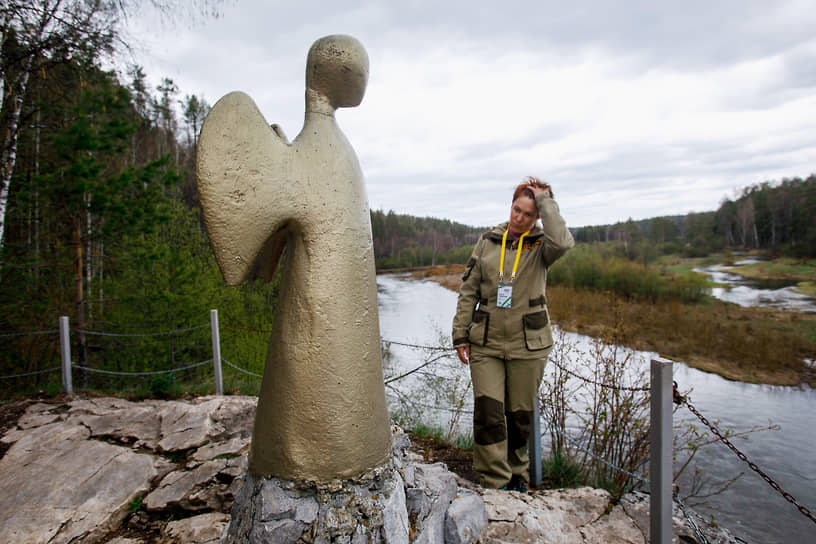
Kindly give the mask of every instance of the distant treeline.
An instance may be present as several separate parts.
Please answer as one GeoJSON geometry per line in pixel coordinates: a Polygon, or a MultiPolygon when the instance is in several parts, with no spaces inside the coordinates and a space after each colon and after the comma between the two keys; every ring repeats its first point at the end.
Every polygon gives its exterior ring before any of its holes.
{"type": "Polygon", "coordinates": [[[774,254],[804,258],[816,256],[816,176],[811,175],[804,180],[800,178],[784,179],[780,182],[768,181],[744,188],[737,200],[724,199],[717,211],[655,218],[638,221],[629,220],[612,225],[590,226],[572,229],[577,242],[623,242],[627,254],[631,259],[648,259],[658,249],[663,253],[683,253],[689,256],[702,256],[725,249],[758,249],[770,251],[774,254]]]}
{"type": "Polygon", "coordinates": [[[465,263],[480,235],[486,228],[473,227],[443,219],[427,217],[422,218],[409,215],[371,210],[371,219],[376,265],[378,269],[400,268],[455,263],[465,263]]]}
{"type": "MultiPolygon", "coordinates": [[[[619,242],[624,256],[634,261],[649,262],[661,254],[681,254],[695,258],[726,249],[762,249],[774,254],[802,258],[816,256],[816,174],[805,178],[784,179],[780,182],[768,181],[745,188],[736,200],[724,199],[717,211],[658,217],[636,221],[631,219],[610,225],[588,226],[571,229],[577,243],[619,242]]],[[[486,227],[472,227],[448,220],[379,211],[371,211],[371,219],[377,268],[383,269],[466,262],[474,244],[486,227]]]]}

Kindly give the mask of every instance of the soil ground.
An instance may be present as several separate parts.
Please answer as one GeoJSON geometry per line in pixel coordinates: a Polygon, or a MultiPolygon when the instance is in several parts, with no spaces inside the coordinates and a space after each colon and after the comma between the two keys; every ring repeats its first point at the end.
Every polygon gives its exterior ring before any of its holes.
{"type": "Polygon", "coordinates": [[[471,451],[463,450],[451,445],[438,442],[434,437],[430,436],[419,437],[412,434],[410,436],[412,446],[411,450],[423,457],[424,462],[430,463],[441,462],[445,464],[450,471],[477,485],[479,481],[478,473],[473,470],[473,454],[471,451]]]}

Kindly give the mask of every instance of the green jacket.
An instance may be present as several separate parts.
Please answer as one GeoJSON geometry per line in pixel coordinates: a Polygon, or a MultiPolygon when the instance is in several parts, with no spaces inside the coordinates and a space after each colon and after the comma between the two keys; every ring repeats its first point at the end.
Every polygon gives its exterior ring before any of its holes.
{"type": "MultiPolygon", "coordinates": [[[[561,216],[556,201],[540,193],[535,200],[543,228],[536,226],[524,237],[516,277],[512,284],[512,308],[497,308],[497,300],[502,237],[507,228],[506,222],[481,235],[468,262],[462,279],[452,333],[454,346],[470,344],[472,349],[488,355],[510,359],[527,359],[547,356],[551,350],[553,341],[545,294],[547,269],[570,248],[574,246],[574,240],[561,216]]],[[[504,280],[509,282],[518,247],[518,241],[512,242],[508,239],[505,253],[504,280]]]]}

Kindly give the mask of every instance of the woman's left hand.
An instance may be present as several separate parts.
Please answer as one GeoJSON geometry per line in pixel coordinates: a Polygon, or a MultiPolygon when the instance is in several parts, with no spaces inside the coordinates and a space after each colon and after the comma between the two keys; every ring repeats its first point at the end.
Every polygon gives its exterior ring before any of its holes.
{"type": "Polygon", "coordinates": [[[458,357],[463,364],[469,364],[470,356],[470,345],[463,345],[455,348],[457,353],[458,357]]]}
{"type": "Polygon", "coordinates": [[[535,196],[538,196],[539,193],[544,193],[548,198],[552,198],[552,193],[551,189],[548,184],[545,188],[530,184],[530,188],[535,196]]]}

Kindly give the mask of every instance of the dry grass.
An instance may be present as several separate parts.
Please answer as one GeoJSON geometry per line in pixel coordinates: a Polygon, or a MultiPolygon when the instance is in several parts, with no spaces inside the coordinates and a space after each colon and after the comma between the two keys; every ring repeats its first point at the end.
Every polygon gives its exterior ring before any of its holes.
{"type": "Polygon", "coordinates": [[[816,357],[816,345],[803,331],[816,329],[816,316],[761,308],[743,308],[716,300],[704,305],[692,305],[673,302],[654,304],[622,301],[611,295],[553,286],[548,289],[548,301],[553,317],[564,329],[591,335],[613,334],[618,343],[638,349],[656,351],[666,357],[683,361],[699,369],[716,373],[728,379],[778,385],[793,385],[804,382],[816,385],[816,378],[803,360],[816,357]]]}
{"type": "Polygon", "coordinates": [[[458,264],[449,264],[436,266],[420,268],[411,271],[411,276],[416,279],[430,279],[438,283],[444,287],[457,292],[461,284],[461,277],[464,271],[464,265],[458,264]]]}
{"type": "MultiPolygon", "coordinates": [[[[700,305],[666,302],[657,304],[623,301],[613,295],[557,286],[548,286],[547,298],[552,317],[563,329],[588,335],[613,337],[616,343],[637,349],[655,351],[668,358],[685,362],[691,366],[734,380],[777,385],[794,385],[804,382],[816,387],[816,374],[803,362],[805,358],[816,359],[816,315],[780,311],[763,308],[743,308],[716,300],[700,305]]],[[[452,290],[458,291],[463,265],[453,265],[415,270],[412,277],[433,280],[452,290]]]]}

